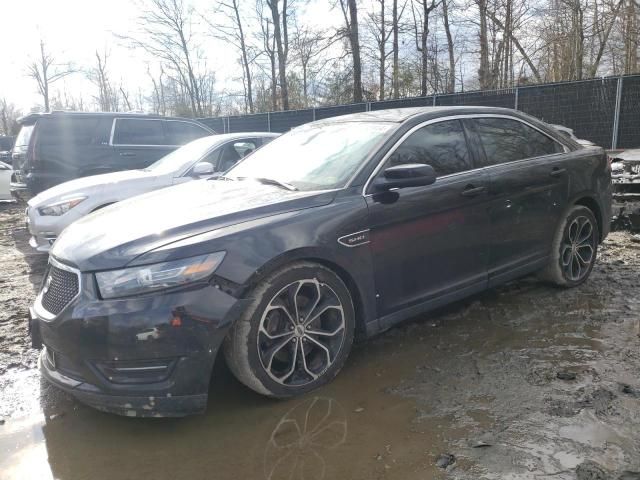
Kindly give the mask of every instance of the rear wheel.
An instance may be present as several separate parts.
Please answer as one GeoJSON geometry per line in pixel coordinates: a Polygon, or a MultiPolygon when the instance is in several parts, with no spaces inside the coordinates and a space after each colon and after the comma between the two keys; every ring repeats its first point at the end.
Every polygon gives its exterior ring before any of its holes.
{"type": "Polygon", "coordinates": [[[568,212],[564,220],[560,225],[554,237],[550,262],[542,274],[543,278],[559,286],[572,287],[579,285],[587,279],[593,268],[596,258],[599,235],[598,225],[594,214],[589,208],[579,205],[574,205],[568,212]]]}
{"type": "Polygon", "coordinates": [[[298,262],[276,272],[259,284],[251,294],[253,301],[232,328],[224,343],[224,354],[230,369],[241,382],[259,393],[276,397],[287,397],[301,394],[316,388],[335,377],[343,365],[349,353],[353,342],[355,315],[351,296],[344,282],[332,271],[321,265],[308,262],[298,262]]]}

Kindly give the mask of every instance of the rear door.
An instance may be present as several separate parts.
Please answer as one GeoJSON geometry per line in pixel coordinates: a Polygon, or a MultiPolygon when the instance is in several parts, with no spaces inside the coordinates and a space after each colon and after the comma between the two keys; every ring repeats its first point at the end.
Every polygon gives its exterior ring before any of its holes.
{"type": "Polygon", "coordinates": [[[129,118],[115,118],[113,127],[112,142],[115,153],[114,166],[113,170],[142,169],[174,150],[177,146],[170,143],[165,133],[164,124],[165,120],[161,119],[129,118]]]}
{"type": "Polygon", "coordinates": [[[464,292],[486,287],[488,252],[488,227],[487,202],[488,178],[484,169],[476,169],[460,120],[446,120],[420,127],[405,138],[377,174],[382,175],[385,168],[404,163],[424,163],[433,166],[439,178],[432,185],[399,189],[381,194],[366,194],[370,220],[369,240],[375,271],[376,288],[380,312],[384,316],[405,308],[464,292]]]}
{"type": "Polygon", "coordinates": [[[536,264],[544,261],[550,250],[551,241],[561,214],[566,206],[568,191],[568,176],[564,167],[564,147],[545,133],[526,123],[514,118],[496,116],[466,120],[475,133],[484,154],[482,161],[490,177],[490,205],[491,245],[489,259],[489,280],[497,282],[534,268],[536,264]]]}

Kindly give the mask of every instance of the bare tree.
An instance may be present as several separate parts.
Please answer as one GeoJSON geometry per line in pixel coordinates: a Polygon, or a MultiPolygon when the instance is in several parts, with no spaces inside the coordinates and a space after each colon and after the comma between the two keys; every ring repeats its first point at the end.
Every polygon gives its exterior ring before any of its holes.
{"type": "Polygon", "coordinates": [[[392,69],[392,79],[393,97],[397,99],[399,96],[399,38],[401,31],[400,23],[408,0],[403,0],[402,8],[398,11],[398,0],[393,0],[392,11],[392,26],[391,24],[393,38],[392,41],[393,62],[392,69]]]}
{"type": "Polygon", "coordinates": [[[290,13],[288,10],[288,0],[282,0],[282,12],[279,8],[280,0],[266,0],[267,5],[270,9],[273,23],[273,33],[277,49],[279,78],[282,104],[282,110],[289,110],[289,98],[287,80],[287,61],[289,48],[288,29],[288,17],[290,13]]]}
{"type": "Polygon", "coordinates": [[[448,10],[449,8],[449,0],[442,0],[443,19],[443,23],[447,40],[447,44],[449,67],[448,80],[446,89],[448,93],[453,93],[455,90],[455,48],[450,26],[448,10]]]}
{"type": "Polygon", "coordinates": [[[271,99],[271,110],[278,110],[277,80],[276,55],[276,42],[273,33],[273,23],[271,19],[270,12],[264,12],[267,8],[263,0],[257,0],[256,5],[256,13],[260,26],[260,32],[256,33],[262,49],[260,54],[267,57],[269,64],[270,85],[271,99]]]}
{"type": "Polygon", "coordinates": [[[295,58],[299,63],[302,70],[302,78],[303,100],[305,108],[309,106],[309,85],[310,77],[314,74],[312,62],[328,48],[331,43],[326,37],[323,32],[313,30],[306,27],[301,27],[296,23],[291,47],[295,58]]]}
{"type": "MultiPolygon", "coordinates": [[[[149,54],[165,63],[168,69],[167,73],[174,76],[188,95],[191,108],[191,114],[195,116],[201,116],[204,110],[203,99],[200,92],[196,62],[199,48],[194,39],[193,26],[193,9],[184,5],[183,0],[146,0],[149,6],[142,13],[138,20],[141,35],[137,38],[129,37],[122,37],[148,52],[149,54]]],[[[126,103],[131,104],[127,99],[126,103]]]]}
{"type": "Polygon", "coordinates": [[[7,102],[6,98],[2,98],[0,101],[0,134],[5,135],[16,135],[19,129],[19,125],[17,121],[21,116],[21,112],[15,108],[13,104],[7,102]]]}
{"type": "Polygon", "coordinates": [[[43,96],[44,109],[46,113],[50,111],[50,89],[52,84],[76,71],[70,64],[59,64],[51,54],[46,51],[44,40],[40,40],[40,57],[35,61],[28,65],[27,70],[28,75],[36,81],[39,93],[43,96]]]}
{"type": "Polygon", "coordinates": [[[421,96],[427,96],[428,70],[429,61],[428,50],[429,20],[431,13],[438,5],[435,0],[415,0],[412,4],[412,9],[414,21],[414,26],[416,49],[420,52],[421,64],[421,80],[420,82],[421,96]],[[415,6],[416,2],[418,5],[417,9],[415,6]]]}
{"type": "Polygon", "coordinates": [[[109,58],[109,52],[105,50],[101,55],[96,49],[95,55],[96,61],[95,66],[86,73],[87,77],[98,89],[98,94],[95,98],[101,111],[109,112],[118,110],[119,104],[119,97],[118,92],[114,87],[108,73],[107,63],[109,58]]]}
{"type": "Polygon", "coordinates": [[[351,52],[353,67],[352,75],[353,79],[353,101],[357,103],[363,101],[362,76],[362,65],[360,51],[360,44],[358,28],[358,13],[357,0],[339,0],[341,9],[343,14],[345,29],[344,27],[343,34],[348,40],[351,52]]]}
{"type": "Polygon", "coordinates": [[[245,89],[245,104],[250,114],[254,112],[253,96],[252,85],[252,72],[250,66],[254,59],[250,55],[245,35],[245,26],[243,23],[243,16],[241,13],[239,0],[223,0],[218,5],[217,10],[223,17],[221,22],[211,22],[205,17],[205,21],[209,24],[214,37],[230,42],[240,53],[243,72],[243,78],[245,89]]]}
{"type": "Polygon", "coordinates": [[[385,7],[385,0],[376,0],[378,11],[369,12],[367,16],[367,25],[373,36],[377,51],[378,73],[378,78],[379,100],[384,100],[385,96],[386,64],[386,60],[391,52],[387,52],[387,44],[393,32],[393,26],[389,30],[388,25],[387,13],[385,7]]]}

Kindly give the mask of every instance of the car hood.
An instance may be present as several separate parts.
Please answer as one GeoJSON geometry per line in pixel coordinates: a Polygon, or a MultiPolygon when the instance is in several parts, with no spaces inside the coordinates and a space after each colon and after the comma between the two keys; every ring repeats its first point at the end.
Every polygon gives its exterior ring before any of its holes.
{"type": "Polygon", "coordinates": [[[79,178],[58,185],[44,191],[35,196],[28,202],[30,207],[37,207],[63,200],[80,195],[88,196],[106,188],[128,189],[140,181],[142,185],[148,182],[153,182],[157,177],[148,172],[140,170],[129,170],[79,178]]]}
{"type": "Polygon", "coordinates": [[[329,204],[333,199],[336,191],[312,192],[291,191],[270,185],[265,185],[252,181],[222,181],[200,180],[159,190],[126,200],[97,211],[83,218],[66,228],[53,245],[51,255],[61,261],[75,266],[83,271],[91,271],[123,267],[142,254],[167,244],[199,234],[260,218],[301,209],[329,204]]]}

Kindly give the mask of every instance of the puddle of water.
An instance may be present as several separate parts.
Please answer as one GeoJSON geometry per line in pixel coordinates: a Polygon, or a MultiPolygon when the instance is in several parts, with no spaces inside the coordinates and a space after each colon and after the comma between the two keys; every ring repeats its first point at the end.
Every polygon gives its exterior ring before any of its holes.
{"type": "Polygon", "coordinates": [[[375,342],[356,348],[351,361],[336,381],[314,394],[286,401],[275,401],[258,396],[238,384],[226,370],[216,373],[206,415],[181,419],[133,419],[104,414],[78,404],[64,395],[48,393],[49,385],[36,383],[37,373],[28,372],[35,378],[15,385],[22,392],[10,392],[22,401],[43,402],[36,406],[29,403],[32,414],[21,419],[9,418],[0,429],[0,475],[5,480],[52,478],[67,480],[119,478],[124,471],[133,478],[228,478],[317,480],[343,478],[368,480],[372,478],[403,479],[439,478],[441,473],[432,463],[445,446],[435,420],[415,424],[416,407],[412,401],[385,393],[385,389],[415,371],[416,359],[427,354],[419,343],[402,350],[391,344],[375,342]]]}

